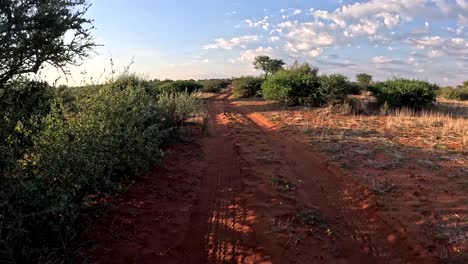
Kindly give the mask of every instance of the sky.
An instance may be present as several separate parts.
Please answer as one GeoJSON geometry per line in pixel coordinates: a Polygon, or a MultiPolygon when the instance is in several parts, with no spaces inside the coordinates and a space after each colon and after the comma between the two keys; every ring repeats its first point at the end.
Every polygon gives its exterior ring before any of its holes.
{"type": "MultiPolygon", "coordinates": [[[[80,83],[98,82],[110,75],[111,57],[117,73],[130,64],[130,70],[152,79],[199,79],[261,74],[251,66],[255,56],[266,55],[291,63],[296,60],[319,67],[321,73],[341,73],[353,80],[356,74],[364,72],[373,75],[375,80],[383,80],[395,77],[415,78],[445,85],[456,85],[467,79],[468,59],[468,0],[379,0],[363,1],[329,0],[325,1],[297,0],[93,0],[86,16],[94,20],[93,24],[96,28],[93,32],[96,42],[101,44],[81,66],[69,66],[71,74],[66,80],[62,75],[58,82],[73,85],[80,83]]],[[[40,73],[49,81],[56,80],[61,74],[49,67],[40,73]]]]}

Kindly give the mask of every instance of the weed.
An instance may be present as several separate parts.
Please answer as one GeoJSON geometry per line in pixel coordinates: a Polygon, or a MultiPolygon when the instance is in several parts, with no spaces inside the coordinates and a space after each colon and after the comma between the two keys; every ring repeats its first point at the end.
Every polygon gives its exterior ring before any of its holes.
{"type": "Polygon", "coordinates": [[[440,169],[440,167],[436,164],[431,161],[432,160],[422,159],[417,159],[416,162],[417,163],[429,169],[436,170],[440,169]]]}
{"type": "Polygon", "coordinates": [[[275,186],[277,191],[286,192],[293,191],[297,189],[297,186],[286,179],[282,177],[278,177],[280,178],[275,178],[271,179],[272,184],[275,186]]]}
{"type": "Polygon", "coordinates": [[[270,220],[271,228],[271,232],[274,233],[278,233],[289,230],[291,226],[295,219],[295,217],[291,218],[290,218],[285,221],[284,221],[280,219],[274,218],[270,220]]]}
{"type": "Polygon", "coordinates": [[[380,196],[389,193],[393,193],[398,191],[399,189],[396,185],[391,182],[390,180],[386,179],[383,183],[377,184],[373,180],[373,189],[375,194],[380,196]]]}
{"type": "Polygon", "coordinates": [[[327,227],[328,225],[328,221],[326,217],[322,215],[320,211],[318,209],[314,208],[306,208],[308,209],[303,209],[299,212],[298,217],[301,222],[306,225],[314,226],[327,227]]]}
{"type": "Polygon", "coordinates": [[[450,245],[465,244],[468,240],[467,234],[468,230],[468,219],[461,220],[460,219],[443,224],[436,225],[433,229],[433,233],[434,239],[445,244],[450,245]]]}
{"type": "Polygon", "coordinates": [[[393,161],[386,162],[384,161],[371,160],[367,160],[367,166],[372,167],[370,168],[381,169],[392,169],[396,167],[397,163],[393,161]]]}

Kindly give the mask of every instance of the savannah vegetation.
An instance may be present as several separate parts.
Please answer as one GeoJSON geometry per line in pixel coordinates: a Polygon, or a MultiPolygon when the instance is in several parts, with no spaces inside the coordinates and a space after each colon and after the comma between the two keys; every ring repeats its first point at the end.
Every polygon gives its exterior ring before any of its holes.
{"type": "Polygon", "coordinates": [[[195,109],[200,101],[193,93],[202,92],[216,92],[230,85],[230,80],[204,80],[196,81],[148,80],[126,70],[116,78],[110,78],[103,83],[81,87],[53,86],[33,76],[47,65],[52,65],[67,74],[66,66],[79,64],[92,53],[97,44],[92,38],[93,22],[84,17],[90,5],[85,0],[17,1],[1,1],[0,28],[0,165],[0,253],[0,263],[53,263],[72,260],[76,257],[80,235],[92,217],[100,213],[107,197],[124,190],[127,182],[147,172],[164,158],[165,148],[177,138],[179,129],[195,109]]]}
{"type": "MultiPolygon", "coordinates": [[[[31,77],[47,65],[52,65],[67,74],[66,65],[77,65],[90,55],[98,44],[92,37],[92,21],[84,17],[90,5],[84,0],[3,0],[0,7],[0,117],[0,243],[0,263],[49,263],[74,258],[81,234],[88,222],[101,212],[107,198],[126,189],[127,182],[143,175],[160,162],[165,154],[165,148],[177,139],[180,129],[196,109],[199,102],[197,92],[218,93],[232,85],[234,98],[259,97],[293,107],[303,106],[316,109],[322,126],[330,120],[330,114],[321,111],[327,109],[346,109],[346,114],[362,112],[362,102],[352,95],[369,92],[377,104],[378,114],[388,115],[387,121],[379,124],[396,134],[404,128],[421,129],[428,135],[438,128],[437,142],[430,146],[437,151],[446,136],[459,139],[463,152],[467,145],[466,120],[452,118],[450,114],[431,113],[438,96],[451,100],[468,100],[468,81],[457,87],[441,88],[426,81],[395,78],[381,82],[374,81],[371,75],[365,73],[357,74],[355,83],[342,74],[321,74],[318,68],[306,63],[295,62],[288,66],[281,60],[259,55],[254,62],[254,68],[263,71],[262,76],[247,76],[229,79],[183,80],[149,80],[127,71],[102,83],[80,87],[55,86],[31,77]]],[[[341,145],[335,145],[349,137],[368,137],[364,126],[358,136],[348,131],[353,127],[366,125],[365,116],[353,115],[342,121],[341,133],[329,127],[309,127],[307,132],[316,139],[316,143],[323,151],[332,153],[341,163],[346,157],[341,145]],[[325,136],[334,138],[324,143],[325,136]]],[[[391,148],[392,160],[384,164],[373,162],[365,163],[377,169],[394,168],[395,163],[404,160],[391,148]]],[[[311,210],[302,212],[299,219],[306,224],[324,221],[311,210]]],[[[364,141],[359,148],[353,145],[348,154],[372,155],[373,151],[364,141]]],[[[272,182],[281,191],[293,191],[297,186],[279,178],[272,182]]],[[[438,168],[437,164],[429,160],[421,160],[416,164],[438,168]]],[[[378,137],[383,143],[388,138],[378,137]]],[[[375,115],[372,121],[379,120],[375,115]]]]}

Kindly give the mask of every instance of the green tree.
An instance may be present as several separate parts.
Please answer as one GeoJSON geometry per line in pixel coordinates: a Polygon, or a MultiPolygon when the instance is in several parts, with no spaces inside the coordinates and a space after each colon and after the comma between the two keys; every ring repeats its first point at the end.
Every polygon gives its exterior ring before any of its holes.
{"type": "Polygon", "coordinates": [[[257,56],[254,61],[254,65],[255,69],[256,69],[264,71],[264,75],[265,79],[269,76],[281,70],[285,64],[282,60],[274,59],[272,59],[268,56],[257,56]]]}
{"type": "Polygon", "coordinates": [[[0,0],[0,89],[5,89],[5,84],[16,76],[29,73],[37,73],[45,63],[49,64],[60,69],[64,72],[67,64],[78,65],[83,58],[87,57],[91,49],[96,46],[91,35],[92,25],[91,20],[84,17],[90,5],[84,0],[0,0]]]}
{"type": "Polygon", "coordinates": [[[368,74],[364,73],[361,73],[356,75],[357,82],[363,87],[366,87],[370,85],[372,81],[372,76],[368,74]]]}

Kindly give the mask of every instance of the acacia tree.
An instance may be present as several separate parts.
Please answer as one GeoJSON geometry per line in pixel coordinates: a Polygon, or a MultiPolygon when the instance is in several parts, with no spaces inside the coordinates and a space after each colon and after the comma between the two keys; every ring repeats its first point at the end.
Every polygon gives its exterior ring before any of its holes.
{"type": "Polygon", "coordinates": [[[30,73],[37,73],[45,63],[61,69],[65,73],[65,65],[79,65],[82,59],[88,57],[89,52],[96,46],[91,35],[92,21],[84,16],[90,6],[86,0],[0,0],[0,88],[4,88],[6,83],[18,75],[30,73]]]}
{"type": "Polygon", "coordinates": [[[361,73],[356,75],[356,78],[358,82],[362,87],[366,87],[370,85],[372,81],[372,76],[368,74],[365,73],[361,73]]]}
{"type": "Polygon", "coordinates": [[[272,59],[268,56],[257,56],[254,61],[254,65],[255,69],[256,69],[264,71],[265,80],[269,75],[271,75],[277,72],[282,69],[285,64],[282,60],[274,59],[272,59]]]}

